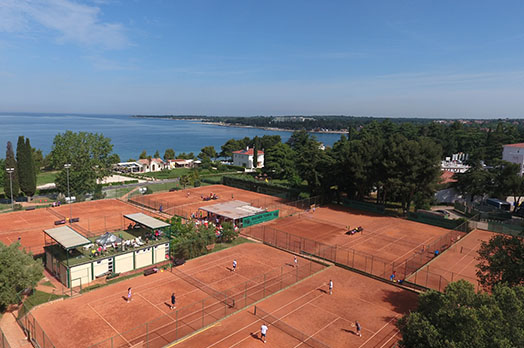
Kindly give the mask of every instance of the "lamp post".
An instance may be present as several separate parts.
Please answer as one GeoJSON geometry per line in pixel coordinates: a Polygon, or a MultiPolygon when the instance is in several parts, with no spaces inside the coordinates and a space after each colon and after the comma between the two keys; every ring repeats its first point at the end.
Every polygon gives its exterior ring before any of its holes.
{"type": "Polygon", "coordinates": [[[64,164],[64,168],[66,169],[67,173],[67,184],[69,201],[70,211],[69,223],[71,224],[72,213],[71,200],[70,190],[69,181],[69,169],[71,168],[71,164],[64,164]]]}
{"type": "Polygon", "coordinates": [[[14,211],[13,193],[12,182],[12,175],[15,169],[13,168],[6,168],[7,173],[9,174],[10,180],[10,190],[11,200],[12,210],[14,211]]]}

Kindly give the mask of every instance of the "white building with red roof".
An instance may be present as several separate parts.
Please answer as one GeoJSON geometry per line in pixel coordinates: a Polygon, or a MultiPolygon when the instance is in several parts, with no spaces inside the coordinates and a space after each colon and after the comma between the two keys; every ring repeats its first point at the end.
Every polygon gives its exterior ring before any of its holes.
{"type": "Polygon", "coordinates": [[[254,149],[249,147],[244,150],[233,151],[233,165],[243,167],[247,169],[260,168],[264,167],[264,152],[260,150],[257,150],[257,157],[254,161],[254,149]]]}
{"type": "Polygon", "coordinates": [[[524,171],[524,143],[517,143],[515,144],[508,144],[503,146],[503,151],[502,160],[513,163],[520,164],[520,175],[522,175],[524,171]]]}
{"type": "Polygon", "coordinates": [[[166,168],[166,163],[160,158],[153,158],[149,159],[140,159],[136,162],[141,166],[141,172],[157,172],[162,170],[166,168]]]}

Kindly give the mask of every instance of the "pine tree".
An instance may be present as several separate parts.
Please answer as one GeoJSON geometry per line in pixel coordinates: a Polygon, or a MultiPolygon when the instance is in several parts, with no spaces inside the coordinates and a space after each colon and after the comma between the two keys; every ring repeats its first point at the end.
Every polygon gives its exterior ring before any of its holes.
{"type": "MultiPolygon", "coordinates": [[[[5,164],[5,169],[12,168],[15,170],[11,175],[12,183],[12,193],[13,197],[18,196],[19,190],[19,186],[17,166],[15,156],[12,145],[13,144],[8,140],[7,144],[5,164]]],[[[4,191],[7,198],[11,198],[11,183],[10,176],[6,170],[4,174],[4,191]]]]}

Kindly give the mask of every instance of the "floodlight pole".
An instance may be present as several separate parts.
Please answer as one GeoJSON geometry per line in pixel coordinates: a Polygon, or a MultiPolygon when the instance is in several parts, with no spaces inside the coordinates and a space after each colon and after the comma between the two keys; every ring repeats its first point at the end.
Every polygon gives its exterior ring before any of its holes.
{"type": "Polygon", "coordinates": [[[7,168],[6,171],[8,172],[10,179],[10,192],[11,200],[12,210],[14,211],[13,191],[12,184],[12,175],[15,169],[13,168],[7,168]]]}
{"type": "Polygon", "coordinates": [[[71,220],[72,216],[72,211],[70,190],[69,179],[69,169],[71,166],[71,164],[65,164],[64,167],[66,169],[67,175],[67,181],[68,195],[69,199],[70,211],[69,224],[72,224],[71,220]]]}

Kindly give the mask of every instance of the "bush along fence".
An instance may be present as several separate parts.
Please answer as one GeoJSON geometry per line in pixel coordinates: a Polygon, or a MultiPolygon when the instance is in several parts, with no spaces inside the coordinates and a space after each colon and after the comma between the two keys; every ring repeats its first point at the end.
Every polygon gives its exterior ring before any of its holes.
{"type": "MultiPolygon", "coordinates": [[[[429,245],[424,246],[424,250],[417,253],[411,258],[402,262],[393,262],[381,258],[361,251],[336,245],[330,245],[286,232],[270,226],[254,226],[240,230],[242,235],[256,239],[264,243],[278,248],[296,253],[306,254],[332,262],[336,264],[366,273],[373,276],[385,279],[389,279],[390,275],[396,272],[396,279],[400,279],[404,280],[419,269],[425,264],[435,257],[435,250],[439,250],[439,253],[448,248],[456,241],[470,231],[466,222],[455,230],[451,230],[445,235],[429,245]]],[[[442,283],[447,285],[448,280],[443,279],[442,283]]],[[[417,285],[424,286],[424,285],[417,282],[417,285]]]]}
{"type": "Polygon", "coordinates": [[[217,291],[180,271],[175,267],[171,271],[181,278],[194,286],[211,295],[203,300],[185,306],[126,331],[91,346],[90,348],[110,347],[135,346],[154,348],[160,348],[185,337],[249,306],[273,294],[282,289],[292,285],[305,278],[322,270],[326,267],[316,262],[304,261],[299,267],[292,269],[285,266],[261,275],[235,286],[225,291],[217,291]]]}

